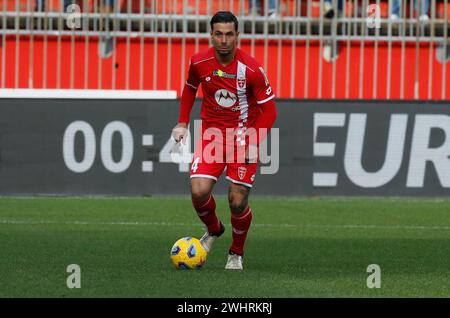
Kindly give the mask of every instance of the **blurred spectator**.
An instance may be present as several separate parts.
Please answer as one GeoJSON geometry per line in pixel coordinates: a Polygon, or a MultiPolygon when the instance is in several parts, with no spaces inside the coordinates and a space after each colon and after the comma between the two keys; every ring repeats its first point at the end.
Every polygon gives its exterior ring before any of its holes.
{"type": "Polygon", "coordinates": [[[118,6],[118,0],[99,0],[99,12],[106,15],[103,23],[103,27],[106,34],[105,36],[101,36],[99,40],[99,55],[103,58],[107,58],[111,57],[114,50],[114,40],[110,33],[110,20],[109,13],[113,12],[118,6]]]}
{"type": "MultiPolygon", "coordinates": [[[[416,10],[418,9],[419,5],[419,1],[420,1],[419,17],[420,21],[425,22],[427,22],[429,19],[428,13],[429,9],[429,0],[419,0],[415,0],[415,6],[416,10]]],[[[400,16],[400,12],[402,5],[402,1],[400,0],[391,0],[391,20],[398,20],[400,16]]]]}
{"type": "MultiPolygon", "coordinates": [[[[336,16],[341,17],[344,9],[344,0],[324,0],[323,7],[323,14],[326,19],[332,19],[336,16]],[[334,7],[337,5],[337,8],[334,7]],[[337,10],[337,14],[335,13],[337,10]]],[[[323,53],[323,57],[327,62],[331,63],[338,59],[339,51],[339,43],[336,39],[324,40],[323,53]]]]}
{"type": "Polygon", "coordinates": [[[436,50],[436,57],[437,59],[440,63],[445,65],[446,63],[450,62],[450,38],[445,42],[439,44],[436,50]]]}
{"type": "Polygon", "coordinates": [[[45,0],[36,0],[36,11],[45,11],[45,0]]]}
{"type": "MultiPolygon", "coordinates": [[[[268,1],[268,10],[267,14],[271,19],[275,19],[279,18],[278,9],[278,0],[265,0],[268,1]]],[[[249,0],[249,3],[250,13],[256,15],[261,15],[262,11],[261,0],[249,0]]]]}
{"type": "Polygon", "coordinates": [[[344,4],[343,2],[345,1],[342,0],[324,0],[324,17],[330,19],[334,17],[335,13],[335,9],[333,6],[333,2],[337,2],[337,7],[338,15],[340,15],[342,13],[344,4]]]}
{"type": "Polygon", "coordinates": [[[100,0],[99,3],[99,12],[102,13],[109,13],[114,11],[114,9],[118,4],[118,0],[100,0]]]}
{"type": "MultiPolygon", "coordinates": [[[[36,0],[35,4],[36,4],[35,10],[38,12],[43,12],[47,11],[46,0],[36,0]]],[[[76,0],[60,0],[61,9],[60,10],[64,12],[66,12],[68,6],[72,4],[76,3],[76,0]]],[[[43,21],[43,18],[38,18],[36,28],[41,29],[43,21]]],[[[54,11],[58,9],[54,7],[49,7],[48,9],[54,11]]]]}

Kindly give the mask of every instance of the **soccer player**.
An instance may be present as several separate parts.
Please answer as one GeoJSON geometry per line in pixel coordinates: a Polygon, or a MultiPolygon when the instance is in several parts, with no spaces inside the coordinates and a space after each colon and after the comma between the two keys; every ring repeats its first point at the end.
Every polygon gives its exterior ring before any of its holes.
{"type": "Polygon", "coordinates": [[[258,146],[272,126],[276,118],[276,106],[273,99],[275,95],[263,69],[255,59],[245,53],[237,47],[239,33],[237,19],[230,11],[219,11],[210,20],[212,47],[205,51],[197,53],[191,58],[188,76],[181,98],[180,113],[178,123],[172,130],[172,135],[176,142],[185,142],[190,115],[200,83],[204,96],[201,108],[202,129],[201,140],[196,147],[191,166],[190,173],[191,196],[193,205],[200,219],[207,226],[207,231],[201,238],[202,244],[209,253],[215,240],[224,233],[225,227],[216,214],[216,205],[212,192],[215,183],[226,168],[226,179],[230,181],[228,196],[229,206],[231,212],[232,242],[225,268],[243,270],[244,245],[252,218],[252,211],[248,203],[248,199],[255,177],[258,159],[258,146]]]}

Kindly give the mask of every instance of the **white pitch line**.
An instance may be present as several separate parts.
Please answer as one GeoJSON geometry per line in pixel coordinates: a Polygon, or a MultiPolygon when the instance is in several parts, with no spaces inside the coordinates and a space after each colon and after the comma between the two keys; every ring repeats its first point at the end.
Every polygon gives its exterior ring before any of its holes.
{"type": "MultiPolygon", "coordinates": [[[[133,226],[202,226],[198,223],[157,222],[101,222],[79,221],[64,221],[34,220],[24,220],[4,219],[0,219],[0,224],[13,225],[110,225],[133,226]]],[[[292,228],[323,228],[346,229],[371,229],[402,230],[450,230],[450,226],[430,226],[386,225],[353,225],[349,224],[333,225],[303,224],[285,224],[281,223],[279,224],[252,224],[252,227],[292,228]]],[[[231,224],[224,224],[229,226],[231,224]]]]}
{"type": "Polygon", "coordinates": [[[38,221],[32,220],[4,220],[0,219],[0,224],[37,225],[45,225],[49,224],[54,225],[129,225],[146,226],[150,225],[150,226],[154,225],[159,226],[194,226],[199,224],[176,223],[172,222],[101,222],[79,221],[56,221],[42,220],[38,221]]]}

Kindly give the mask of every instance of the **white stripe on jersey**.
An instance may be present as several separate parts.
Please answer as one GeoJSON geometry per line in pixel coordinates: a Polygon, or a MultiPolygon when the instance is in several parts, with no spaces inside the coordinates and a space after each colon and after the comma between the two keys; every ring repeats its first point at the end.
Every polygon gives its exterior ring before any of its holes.
{"type": "Polygon", "coordinates": [[[215,56],[202,60],[195,62],[192,64],[196,65],[203,62],[208,61],[215,58],[213,57],[215,56]]]}
{"type": "Polygon", "coordinates": [[[245,133],[246,129],[247,129],[246,125],[248,117],[248,105],[246,93],[246,70],[247,66],[239,61],[238,60],[237,77],[236,84],[237,90],[240,109],[241,113],[239,117],[240,120],[238,125],[239,129],[237,133],[238,135],[237,140],[242,146],[245,145],[245,138],[243,139],[239,138],[241,134],[245,133]],[[239,87],[239,79],[244,79],[244,83],[243,87],[239,87]]]}
{"type": "Polygon", "coordinates": [[[257,104],[262,104],[274,98],[275,97],[274,93],[273,95],[261,101],[257,101],[257,104]]]}
{"type": "Polygon", "coordinates": [[[195,87],[195,86],[191,84],[186,81],[186,85],[187,85],[191,87],[196,90],[199,88],[197,87],[195,87]]]}

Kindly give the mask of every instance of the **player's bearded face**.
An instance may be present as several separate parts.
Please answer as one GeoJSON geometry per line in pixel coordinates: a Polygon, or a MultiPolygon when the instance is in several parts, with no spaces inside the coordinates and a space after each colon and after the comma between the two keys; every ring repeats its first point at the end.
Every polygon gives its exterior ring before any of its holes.
{"type": "Polygon", "coordinates": [[[235,29],[234,23],[215,23],[212,30],[211,35],[212,43],[217,53],[224,56],[228,55],[234,51],[237,45],[238,33],[235,29]]]}

